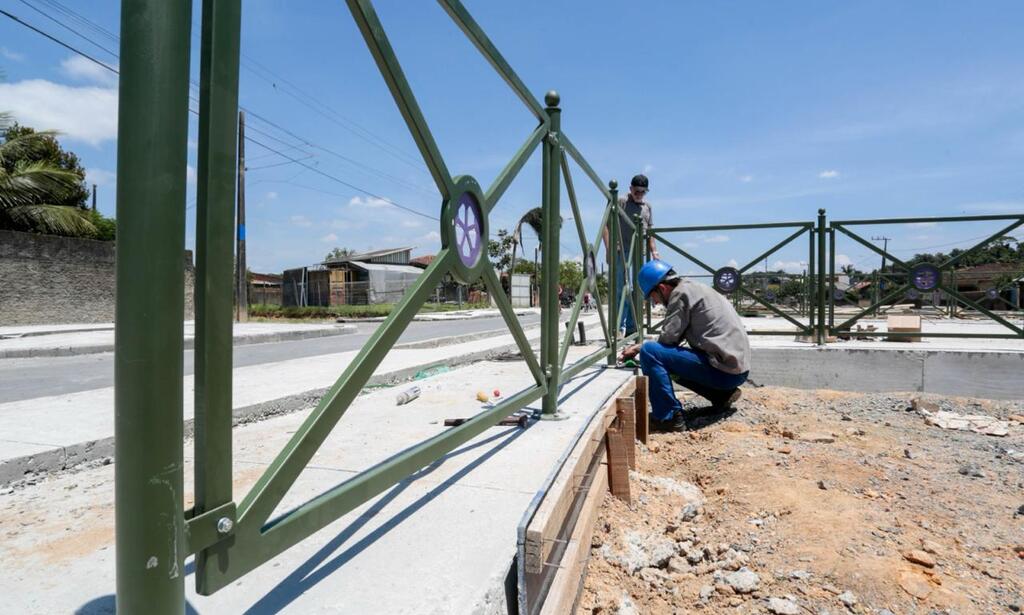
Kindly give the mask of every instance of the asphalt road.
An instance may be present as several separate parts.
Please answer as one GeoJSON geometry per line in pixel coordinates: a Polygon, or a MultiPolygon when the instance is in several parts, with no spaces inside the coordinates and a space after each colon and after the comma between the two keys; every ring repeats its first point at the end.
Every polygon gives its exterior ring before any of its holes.
{"type": "MultiPolygon", "coordinates": [[[[89,355],[0,360],[0,403],[64,394],[113,386],[113,352],[89,355]]],[[[240,346],[234,346],[233,366],[237,368],[246,366],[341,352],[359,349],[381,323],[358,323],[358,331],[354,334],[240,346]]],[[[419,321],[410,323],[398,343],[418,341],[432,338],[488,331],[505,332],[507,327],[501,317],[443,321],[419,321]]],[[[189,350],[184,353],[184,370],[186,375],[193,373],[193,353],[189,350]]],[[[539,315],[529,314],[519,317],[524,326],[539,323],[539,315]]]]}

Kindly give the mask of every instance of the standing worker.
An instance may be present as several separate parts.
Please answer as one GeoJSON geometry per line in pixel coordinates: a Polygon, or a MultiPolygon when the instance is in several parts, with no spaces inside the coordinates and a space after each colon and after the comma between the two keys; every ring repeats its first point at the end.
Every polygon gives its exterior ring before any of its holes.
{"type": "MultiPolygon", "coordinates": [[[[645,198],[649,190],[649,180],[644,174],[638,174],[632,178],[629,191],[626,197],[620,197],[618,204],[620,237],[624,250],[618,253],[616,262],[617,276],[617,296],[621,297],[625,286],[629,264],[625,259],[632,245],[634,231],[630,225],[634,224],[634,215],[640,215],[642,229],[638,229],[641,233],[653,226],[651,207],[645,198]]],[[[624,330],[627,337],[637,331],[631,302],[627,302],[620,318],[619,328],[624,330]]],[[[659,258],[654,238],[649,236],[648,245],[652,259],[656,260],[659,258]]],[[[608,228],[604,227],[603,234],[606,250],[610,249],[609,244],[608,228]]]]}
{"type": "Polygon", "coordinates": [[[748,379],[751,352],[747,335],[741,319],[729,301],[711,287],[680,278],[667,262],[652,260],[641,268],[636,280],[645,296],[654,303],[668,306],[663,329],[658,339],[627,347],[620,356],[624,361],[638,355],[643,373],[650,379],[651,429],[659,431],[680,431],[686,429],[686,421],[681,404],[674,394],[672,380],[709,400],[714,411],[725,412],[740,396],[739,386],[748,379]]]}

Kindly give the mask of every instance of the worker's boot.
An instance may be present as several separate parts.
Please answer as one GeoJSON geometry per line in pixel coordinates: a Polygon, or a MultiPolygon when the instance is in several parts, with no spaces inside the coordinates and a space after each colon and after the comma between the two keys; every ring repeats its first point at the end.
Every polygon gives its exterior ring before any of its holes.
{"type": "Polygon", "coordinates": [[[687,424],[683,414],[679,412],[675,412],[671,418],[663,420],[656,419],[649,413],[649,430],[653,432],[667,433],[674,432],[681,432],[687,430],[687,424]]]}
{"type": "Polygon", "coordinates": [[[712,402],[712,406],[715,411],[722,412],[732,409],[733,404],[741,398],[742,394],[740,388],[723,391],[717,391],[715,395],[710,398],[712,402]]]}

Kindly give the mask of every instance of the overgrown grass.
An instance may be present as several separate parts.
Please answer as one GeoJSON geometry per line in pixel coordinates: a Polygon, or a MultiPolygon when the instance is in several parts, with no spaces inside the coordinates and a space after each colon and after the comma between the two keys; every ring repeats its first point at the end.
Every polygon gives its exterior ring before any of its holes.
{"type": "MultiPolygon", "coordinates": [[[[383,317],[388,316],[394,308],[396,304],[325,306],[307,306],[307,307],[264,305],[257,304],[249,307],[250,318],[298,320],[383,317]]],[[[429,312],[443,312],[460,310],[459,304],[449,304],[426,303],[420,308],[420,313],[429,312]]],[[[463,303],[460,309],[478,309],[489,308],[488,304],[477,304],[463,303]]]]}

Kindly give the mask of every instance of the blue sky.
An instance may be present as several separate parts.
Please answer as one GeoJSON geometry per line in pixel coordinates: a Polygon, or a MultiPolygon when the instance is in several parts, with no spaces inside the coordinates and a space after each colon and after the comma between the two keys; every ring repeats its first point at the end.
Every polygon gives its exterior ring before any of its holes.
{"type": "MultiPolygon", "coordinates": [[[[466,0],[467,6],[538,98],[553,87],[562,95],[563,128],[601,175],[624,184],[640,170],[650,175],[655,221],[658,226],[811,219],[821,206],[835,219],[1024,212],[1024,36],[1024,5],[1019,2],[952,3],[882,2],[485,2],[466,0]]],[[[245,0],[240,102],[251,114],[249,135],[324,173],[428,215],[437,216],[440,198],[343,2],[335,1],[245,0]]],[[[434,2],[379,1],[378,11],[452,173],[473,175],[486,187],[534,127],[533,118],[434,2]]],[[[316,262],[333,246],[367,249],[412,244],[420,255],[438,250],[438,222],[402,211],[249,142],[247,253],[253,270],[270,271],[316,262]]],[[[113,215],[116,171],[116,76],[4,17],[0,17],[0,106],[28,125],[61,130],[63,144],[80,155],[99,191],[99,209],[113,215]]],[[[118,3],[66,0],[3,0],[2,8],[113,66],[118,46],[114,38],[58,9],[63,6],[116,35],[118,3]],[[34,6],[93,40],[88,42],[28,6],[34,6]]],[[[896,255],[963,246],[999,227],[998,223],[886,226],[865,230],[865,235],[887,236],[896,255]]],[[[744,262],[786,235],[785,231],[680,234],[673,239],[714,266],[744,262]]],[[[523,212],[540,203],[539,151],[492,214],[491,230],[511,227],[523,212]]],[[[585,224],[592,235],[603,203],[581,172],[574,168],[585,224]]],[[[838,261],[872,268],[878,258],[847,240],[840,243],[838,261]]],[[[806,243],[771,256],[768,266],[799,270],[806,259],[806,243]]],[[[574,259],[580,252],[566,202],[562,255],[574,259]]],[[[194,173],[190,173],[188,248],[194,244],[194,173]]],[[[192,65],[198,82],[198,1],[192,65]]],[[[189,165],[195,166],[195,117],[189,165]]]]}

